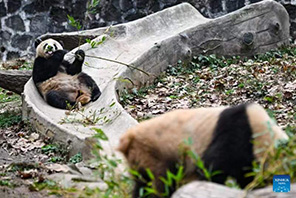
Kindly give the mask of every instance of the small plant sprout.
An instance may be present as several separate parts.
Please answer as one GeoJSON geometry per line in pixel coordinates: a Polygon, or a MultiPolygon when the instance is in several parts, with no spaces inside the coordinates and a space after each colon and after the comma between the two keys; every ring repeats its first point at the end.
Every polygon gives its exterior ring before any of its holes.
{"type": "Polygon", "coordinates": [[[75,27],[78,31],[82,29],[82,26],[79,21],[75,20],[74,17],[73,17],[69,15],[67,15],[68,21],[69,19],[69,24],[73,27],[75,27]]]}
{"type": "Polygon", "coordinates": [[[92,0],[88,2],[88,5],[87,9],[88,13],[95,14],[96,12],[96,8],[99,4],[100,0],[92,0]]]}
{"type": "Polygon", "coordinates": [[[107,184],[107,189],[103,191],[98,190],[96,191],[91,191],[91,195],[92,193],[99,197],[119,197],[128,198],[132,185],[132,180],[123,174],[119,174],[115,171],[122,162],[122,160],[118,159],[113,152],[107,155],[103,149],[102,141],[108,143],[109,139],[102,129],[94,127],[92,130],[95,131],[95,135],[93,137],[94,141],[93,146],[93,151],[94,159],[92,159],[90,163],[95,164],[98,176],[107,184]]]}
{"type": "Polygon", "coordinates": [[[162,197],[166,197],[170,195],[172,193],[172,189],[176,189],[183,185],[184,183],[183,178],[184,180],[184,167],[182,166],[178,166],[177,164],[177,171],[175,174],[170,171],[171,170],[167,170],[166,175],[165,177],[156,178],[150,169],[145,169],[147,175],[150,181],[146,181],[138,171],[130,169],[129,171],[132,176],[138,180],[143,181],[141,182],[146,183],[146,186],[141,188],[140,189],[139,191],[140,197],[149,197],[155,195],[162,197]],[[152,185],[155,180],[156,179],[160,179],[164,186],[164,192],[161,192],[163,193],[157,191],[156,186],[152,185]]]}
{"type": "Polygon", "coordinates": [[[190,137],[186,140],[184,140],[184,143],[187,148],[189,148],[186,153],[193,161],[198,168],[198,173],[207,180],[210,181],[212,177],[221,173],[223,173],[222,172],[218,170],[214,171],[209,170],[205,167],[204,163],[201,158],[194,150],[192,147],[193,143],[193,141],[191,137],[190,137]]]}
{"type": "Polygon", "coordinates": [[[70,158],[69,161],[70,163],[74,164],[78,163],[82,161],[82,155],[80,152],[70,158]]]}
{"type": "Polygon", "coordinates": [[[106,36],[103,36],[100,41],[90,40],[92,39],[86,39],[86,42],[90,44],[91,46],[91,48],[95,48],[99,45],[100,45],[106,40],[106,36]]]}

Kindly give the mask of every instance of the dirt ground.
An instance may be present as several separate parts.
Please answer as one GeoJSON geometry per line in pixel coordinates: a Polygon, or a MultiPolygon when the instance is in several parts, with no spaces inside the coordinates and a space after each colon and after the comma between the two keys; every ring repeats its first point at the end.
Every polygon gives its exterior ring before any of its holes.
{"type": "MultiPolygon", "coordinates": [[[[50,145],[48,140],[31,130],[30,126],[21,121],[12,126],[0,129],[0,197],[3,198],[26,197],[30,198],[53,197],[57,197],[54,195],[49,196],[47,190],[42,190],[36,189],[36,185],[45,181],[48,175],[55,172],[55,171],[47,167],[52,164],[54,164],[51,159],[62,159],[59,153],[49,152],[45,152],[46,145],[50,145]]],[[[56,164],[62,164],[66,161],[61,160],[56,164]]]]}

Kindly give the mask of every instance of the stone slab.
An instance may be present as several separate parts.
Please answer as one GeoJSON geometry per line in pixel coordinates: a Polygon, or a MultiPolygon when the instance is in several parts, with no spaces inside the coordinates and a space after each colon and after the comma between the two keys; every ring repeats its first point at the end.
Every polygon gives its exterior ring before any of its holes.
{"type": "Polygon", "coordinates": [[[248,192],[246,191],[228,187],[220,184],[216,184],[211,182],[199,181],[194,181],[179,188],[172,196],[172,198],[217,198],[221,197],[226,198],[268,198],[272,197],[273,198],[291,198],[296,196],[296,184],[291,184],[291,192],[287,193],[274,193],[273,190],[272,186],[270,186],[252,191],[248,192]]]}
{"type": "Polygon", "coordinates": [[[24,86],[26,83],[31,77],[31,71],[27,71],[25,70],[21,71],[15,70],[0,70],[0,87],[14,92],[18,94],[21,94],[23,91],[24,90],[24,86]]]}

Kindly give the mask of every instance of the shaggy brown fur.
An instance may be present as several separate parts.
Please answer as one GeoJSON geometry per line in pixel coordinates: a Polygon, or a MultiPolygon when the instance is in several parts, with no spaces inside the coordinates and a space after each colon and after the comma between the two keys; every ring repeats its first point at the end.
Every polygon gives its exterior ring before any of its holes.
{"type": "MultiPolygon", "coordinates": [[[[165,176],[168,169],[174,171],[176,163],[182,164],[185,169],[185,180],[189,181],[197,178],[196,167],[189,157],[183,157],[184,151],[180,151],[184,146],[184,141],[191,137],[193,141],[193,148],[196,153],[202,157],[204,152],[207,150],[210,144],[215,147],[212,142],[214,136],[227,145],[228,140],[231,142],[229,135],[221,136],[221,131],[219,136],[212,134],[220,131],[216,127],[222,113],[227,109],[228,112],[237,111],[235,108],[220,107],[216,108],[204,108],[185,110],[176,110],[165,114],[147,121],[143,121],[138,125],[131,128],[122,136],[118,150],[122,152],[125,156],[131,169],[139,171],[145,179],[149,179],[145,173],[146,168],[150,169],[156,178],[152,185],[160,192],[164,192],[163,184],[158,178],[161,176],[165,176]]],[[[236,123],[249,123],[252,129],[249,135],[259,135],[253,138],[263,144],[255,144],[253,150],[265,148],[272,144],[273,140],[282,138],[287,139],[287,135],[275,124],[271,125],[272,132],[270,132],[266,122],[272,122],[268,115],[260,105],[252,104],[241,107],[249,117],[249,119],[239,118],[244,120],[242,122],[235,120],[226,120],[230,126],[232,121],[236,123]],[[257,134],[267,132],[260,135],[257,134]]],[[[135,179],[136,183],[133,194],[133,198],[139,196],[138,192],[140,188],[146,185],[145,182],[135,179]]],[[[240,141],[249,143],[252,140],[238,140],[238,147],[233,155],[237,155],[240,149],[240,141]]],[[[240,130],[236,128],[234,133],[240,133],[240,130]]],[[[240,126],[244,128],[248,131],[248,126],[240,126]]],[[[221,160],[222,156],[218,156],[216,160],[221,160]]],[[[255,154],[257,158],[261,156],[259,153],[255,154]]]]}
{"type": "Polygon", "coordinates": [[[83,105],[87,104],[91,99],[91,90],[85,84],[81,83],[81,82],[78,78],[79,75],[76,75],[72,76],[64,73],[58,72],[57,75],[37,85],[40,92],[46,101],[46,93],[47,93],[51,90],[61,91],[68,96],[69,101],[74,101],[79,102],[83,105]]]}

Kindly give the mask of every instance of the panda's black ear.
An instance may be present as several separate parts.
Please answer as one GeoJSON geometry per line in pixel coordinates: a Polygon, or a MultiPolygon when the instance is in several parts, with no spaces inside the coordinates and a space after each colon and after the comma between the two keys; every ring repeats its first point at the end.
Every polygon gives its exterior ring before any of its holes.
{"type": "Polygon", "coordinates": [[[34,45],[36,49],[37,47],[42,41],[42,39],[38,38],[36,40],[35,38],[35,42],[34,45]]]}

